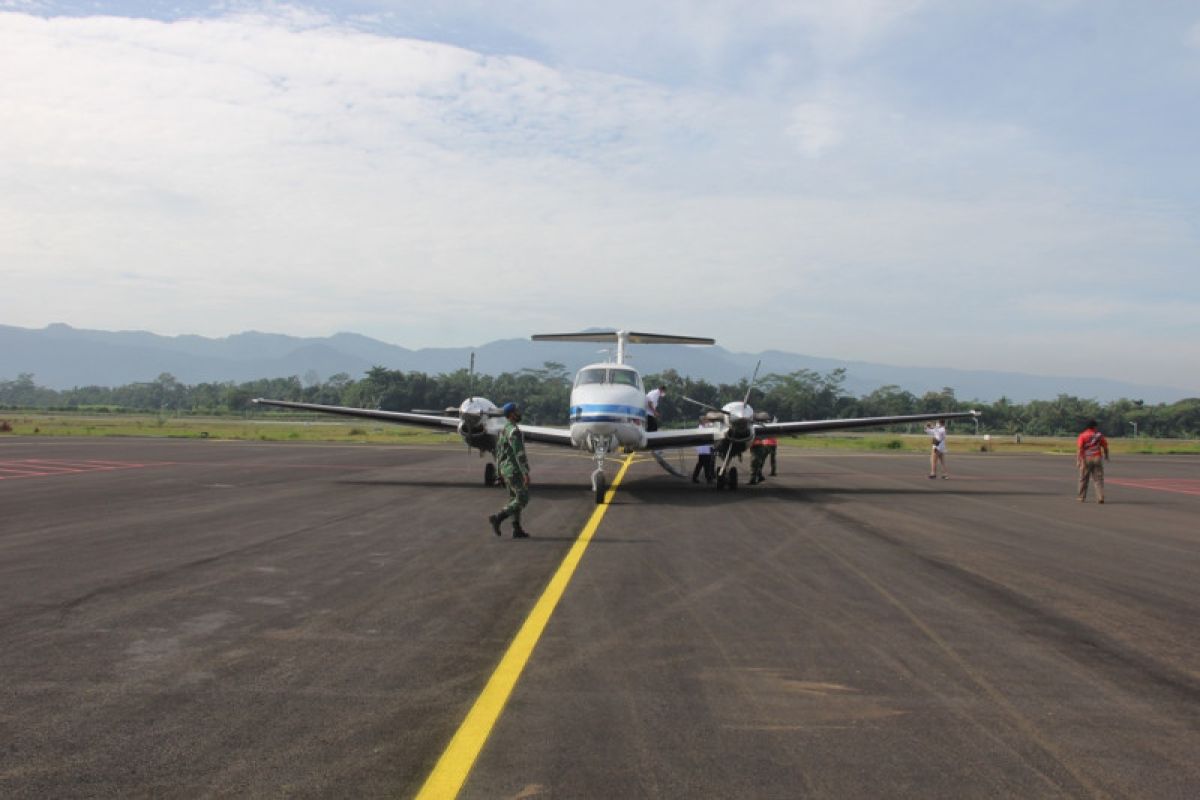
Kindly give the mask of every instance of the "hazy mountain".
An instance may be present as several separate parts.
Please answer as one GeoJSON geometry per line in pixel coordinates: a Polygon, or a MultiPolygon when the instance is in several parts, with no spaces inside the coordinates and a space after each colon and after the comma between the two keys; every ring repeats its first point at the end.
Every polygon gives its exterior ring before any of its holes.
{"type": "MultiPolygon", "coordinates": [[[[32,373],[37,384],[56,389],[88,385],[116,386],[155,379],[160,373],[170,373],[183,383],[247,381],[259,378],[316,375],[322,381],[339,372],[358,378],[373,366],[435,374],[466,368],[474,351],[477,371],[491,375],[540,367],[546,362],[560,362],[572,371],[589,362],[603,360],[602,345],[530,341],[526,339],[497,340],[475,347],[407,349],[348,332],[314,339],[251,331],[217,339],[190,335],[171,337],[140,331],[92,331],[56,323],[40,330],[0,325],[0,379],[12,379],[23,373],[32,373]]],[[[1177,388],[1134,384],[1100,378],[1054,377],[990,371],[897,366],[838,360],[785,352],[735,353],[720,347],[632,346],[628,350],[629,360],[645,374],[673,368],[680,374],[715,383],[731,383],[750,376],[757,361],[762,360],[760,375],[809,369],[824,373],[839,367],[847,369],[846,388],[859,396],[891,383],[918,395],[950,386],[960,399],[996,400],[1003,395],[1018,403],[1068,394],[1105,402],[1124,397],[1155,403],[1176,401],[1189,393],[1177,388]]]]}

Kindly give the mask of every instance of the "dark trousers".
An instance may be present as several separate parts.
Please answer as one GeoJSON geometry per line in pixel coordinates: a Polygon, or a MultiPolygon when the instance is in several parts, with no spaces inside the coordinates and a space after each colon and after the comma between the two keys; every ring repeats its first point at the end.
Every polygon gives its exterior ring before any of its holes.
{"type": "Polygon", "coordinates": [[[762,478],[762,469],[767,457],[767,447],[761,446],[751,446],[751,479],[762,478]]]}
{"type": "Polygon", "coordinates": [[[529,490],[522,477],[507,474],[504,478],[504,483],[508,493],[508,502],[502,510],[502,514],[513,517],[515,526],[520,527],[521,513],[529,501],[529,490]]]}
{"type": "Polygon", "coordinates": [[[702,453],[698,455],[698,460],[692,475],[692,480],[696,482],[702,469],[704,472],[706,482],[711,483],[715,480],[714,457],[712,453],[702,453]]]}

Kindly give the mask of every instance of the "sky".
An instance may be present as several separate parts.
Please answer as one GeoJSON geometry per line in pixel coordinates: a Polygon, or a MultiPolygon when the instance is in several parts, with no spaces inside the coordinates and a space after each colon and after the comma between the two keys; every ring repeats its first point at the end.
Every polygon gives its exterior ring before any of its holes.
{"type": "Polygon", "coordinates": [[[320,337],[347,330],[409,348],[468,345],[597,326],[706,337],[740,353],[769,349],[879,363],[1113,378],[1200,393],[1200,10],[1196,2],[1109,2],[1105,0],[761,0],[554,2],[545,1],[210,3],[0,0],[0,324],[225,336],[248,330],[320,337]]]}

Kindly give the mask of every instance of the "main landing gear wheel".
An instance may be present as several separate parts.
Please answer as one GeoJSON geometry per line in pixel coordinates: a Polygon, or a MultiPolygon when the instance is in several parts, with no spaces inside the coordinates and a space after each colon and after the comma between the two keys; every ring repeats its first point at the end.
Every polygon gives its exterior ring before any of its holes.
{"type": "Polygon", "coordinates": [[[736,467],[730,467],[728,471],[728,476],[726,482],[726,487],[731,491],[735,491],[738,487],[738,473],[736,467]]]}
{"type": "Polygon", "coordinates": [[[485,465],[484,478],[484,484],[489,487],[495,485],[497,481],[496,468],[493,463],[488,463],[485,465]]]}
{"type": "Polygon", "coordinates": [[[595,478],[595,503],[598,505],[603,504],[607,488],[605,475],[601,474],[595,478]]]}

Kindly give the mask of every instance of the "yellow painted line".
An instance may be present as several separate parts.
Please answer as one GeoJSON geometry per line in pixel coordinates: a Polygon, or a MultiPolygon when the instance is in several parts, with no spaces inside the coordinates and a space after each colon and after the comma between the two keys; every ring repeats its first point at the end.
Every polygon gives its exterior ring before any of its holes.
{"type": "Polygon", "coordinates": [[[504,707],[602,519],[617,488],[633,460],[631,455],[626,459],[607,491],[604,503],[597,506],[584,528],[525,621],[482,691],[417,795],[417,800],[447,800],[457,797],[504,707]]]}

